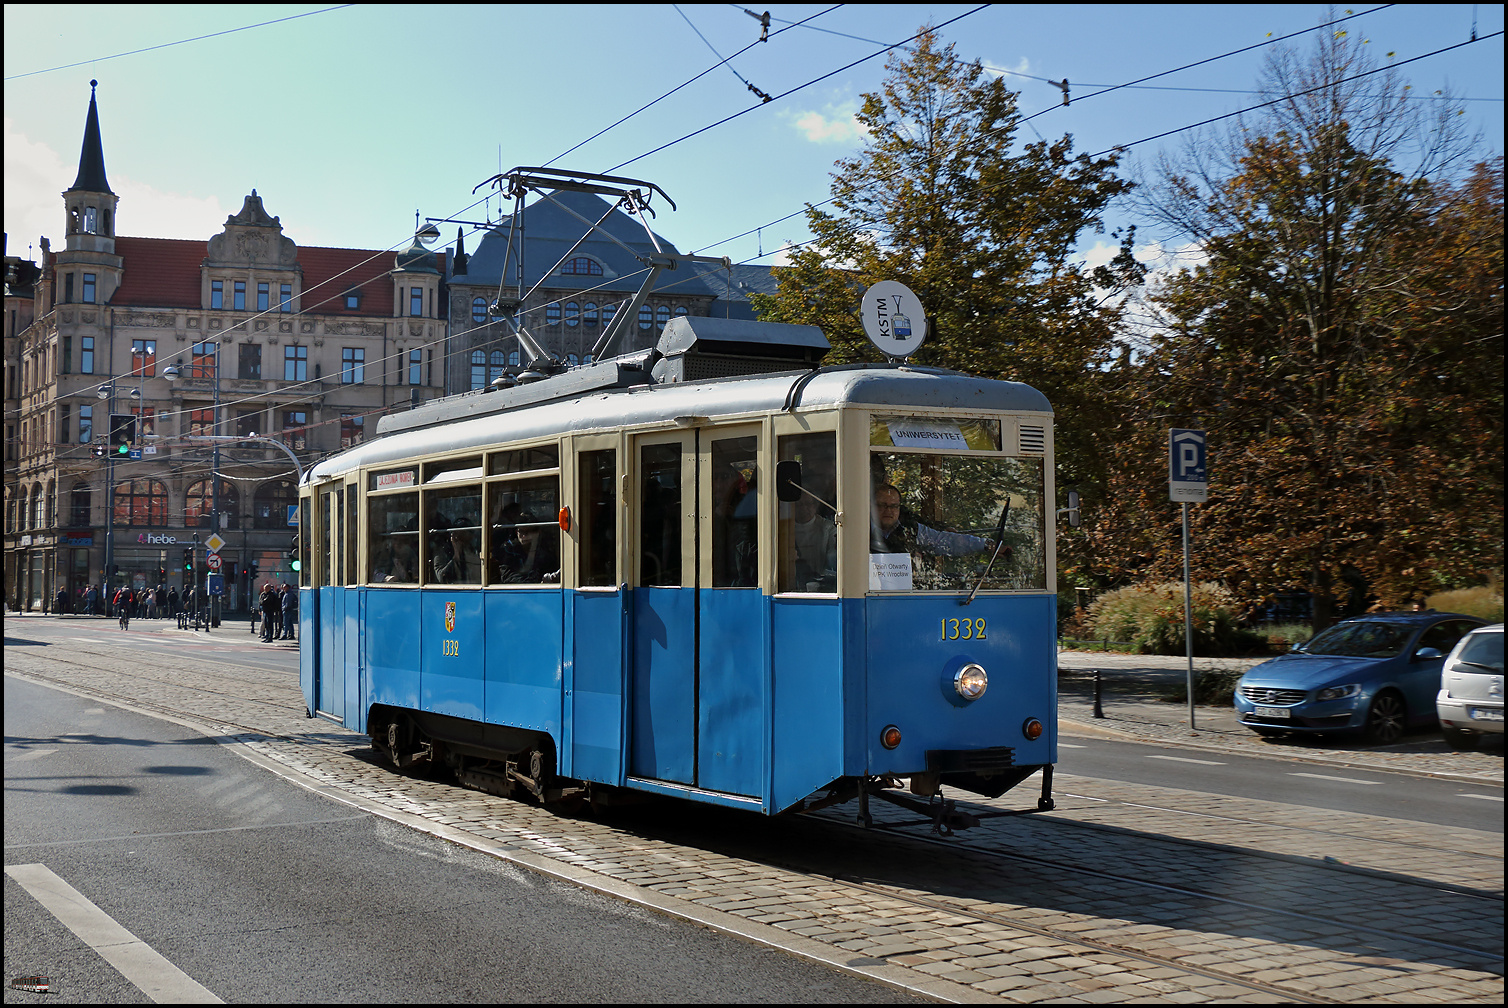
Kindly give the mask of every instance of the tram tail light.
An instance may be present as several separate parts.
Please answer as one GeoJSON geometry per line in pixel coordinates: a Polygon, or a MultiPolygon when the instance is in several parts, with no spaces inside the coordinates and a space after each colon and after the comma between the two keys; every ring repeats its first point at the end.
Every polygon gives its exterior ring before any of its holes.
{"type": "Polygon", "coordinates": [[[896,725],[888,725],[882,730],[881,737],[881,742],[884,748],[888,750],[892,750],[898,747],[902,738],[900,730],[896,725]]]}
{"type": "Polygon", "coordinates": [[[562,507],[559,512],[559,526],[562,531],[569,531],[571,526],[571,517],[569,507],[562,507]]]}
{"type": "Polygon", "coordinates": [[[1022,727],[1023,734],[1029,741],[1034,741],[1040,737],[1043,733],[1044,727],[1041,721],[1035,718],[1029,718],[1024,723],[1022,727]]]}

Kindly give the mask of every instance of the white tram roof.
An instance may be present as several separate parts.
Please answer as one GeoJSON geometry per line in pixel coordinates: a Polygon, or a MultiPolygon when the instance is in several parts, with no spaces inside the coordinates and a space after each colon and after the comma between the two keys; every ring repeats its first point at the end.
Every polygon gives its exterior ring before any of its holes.
{"type": "Polygon", "coordinates": [[[507,410],[481,413],[465,407],[488,399],[486,395],[456,396],[454,418],[384,434],[315,464],[308,472],[309,480],[320,480],[364,466],[381,465],[444,451],[479,449],[503,443],[548,439],[567,433],[576,434],[657,426],[688,415],[709,420],[744,418],[793,409],[808,410],[849,405],[898,409],[916,407],[955,411],[963,416],[985,411],[1051,414],[1051,407],[1043,393],[1024,383],[993,380],[952,371],[914,366],[867,365],[660,384],[641,384],[570,396],[507,410]]]}

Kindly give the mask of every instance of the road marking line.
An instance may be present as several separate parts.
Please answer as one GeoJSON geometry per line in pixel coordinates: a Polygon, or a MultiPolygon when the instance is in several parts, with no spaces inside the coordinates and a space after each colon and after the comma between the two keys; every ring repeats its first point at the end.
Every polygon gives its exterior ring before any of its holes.
{"type": "Polygon", "coordinates": [[[1066,748],[1073,749],[1086,748],[1086,746],[1059,742],[1058,744],[1060,748],[1066,748]]]}
{"type": "Polygon", "coordinates": [[[1503,795],[1492,795],[1464,793],[1457,796],[1459,797],[1500,802],[1504,801],[1503,795]]]}
{"type": "Polygon", "coordinates": [[[44,865],[7,865],[5,871],[48,911],[134,985],[156,1003],[225,1003],[135,936],[44,865]]]}
{"type": "Polygon", "coordinates": [[[1326,780],[1347,783],[1370,785],[1380,785],[1385,782],[1379,781],[1373,781],[1318,774],[1306,773],[1291,773],[1290,776],[1295,776],[1326,780]]]}
{"type": "Polygon", "coordinates": [[[7,762],[16,763],[34,760],[58,751],[54,749],[33,749],[18,755],[13,756],[7,753],[6,758],[7,762]]]}
{"type": "Polygon", "coordinates": [[[1226,765],[1224,762],[1162,755],[1149,755],[1144,758],[1207,765],[1226,765]]]}

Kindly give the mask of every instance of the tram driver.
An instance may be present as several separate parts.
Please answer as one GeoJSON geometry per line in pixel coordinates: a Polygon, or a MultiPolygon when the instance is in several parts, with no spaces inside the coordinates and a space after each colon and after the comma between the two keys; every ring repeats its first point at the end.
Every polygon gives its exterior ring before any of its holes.
{"type": "MultiPolygon", "coordinates": [[[[876,484],[874,492],[870,549],[871,553],[903,553],[918,552],[949,556],[963,556],[994,550],[996,544],[993,540],[965,533],[950,532],[934,529],[922,523],[908,510],[902,507],[900,491],[890,483],[876,484]]],[[[1002,557],[1009,558],[1012,552],[1010,545],[1004,545],[1000,550],[1002,557]]]]}

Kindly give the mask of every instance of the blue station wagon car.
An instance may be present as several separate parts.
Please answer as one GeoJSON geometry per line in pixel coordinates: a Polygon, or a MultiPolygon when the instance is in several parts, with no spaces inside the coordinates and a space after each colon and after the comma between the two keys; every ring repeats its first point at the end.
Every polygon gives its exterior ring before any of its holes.
{"type": "Polygon", "coordinates": [[[1234,705],[1241,723],[1259,734],[1302,733],[1362,733],[1370,743],[1387,744],[1396,741],[1409,725],[1426,725],[1435,722],[1435,706],[1445,657],[1465,634],[1484,624],[1482,620],[1459,614],[1426,612],[1374,614],[1340,622],[1291,652],[1253,667],[1240,680],[1235,690],[1234,705]]]}

